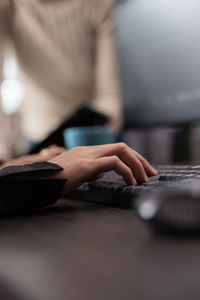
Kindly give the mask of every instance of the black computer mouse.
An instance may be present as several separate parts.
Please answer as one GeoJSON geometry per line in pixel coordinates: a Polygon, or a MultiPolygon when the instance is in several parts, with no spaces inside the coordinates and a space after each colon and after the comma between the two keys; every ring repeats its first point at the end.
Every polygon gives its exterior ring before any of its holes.
{"type": "Polygon", "coordinates": [[[160,232],[171,233],[177,234],[178,233],[200,233],[200,180],[183,181],[176,184],[171,187],[167,186],[160,190],[150,192],[146,193],[143,193],[136,199],[135,204],[136,210],[141,218],[147,222],[156,230],[160,232]]]}

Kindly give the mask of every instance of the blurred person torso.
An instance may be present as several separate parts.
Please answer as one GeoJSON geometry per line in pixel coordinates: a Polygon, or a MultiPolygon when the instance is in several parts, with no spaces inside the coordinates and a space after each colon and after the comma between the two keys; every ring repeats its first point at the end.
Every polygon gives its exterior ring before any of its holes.
{"type": "Polygon", "coordinates": [[[2,9],[4,18],[2,27],[4,32],[2,40],[12,46],[20,69],[21,76],[26,86],[27,95],[22,107],[23,114],[23,127],[24,135],[33,140],[41,140],[63,120],[74,112],[81,105],[88,104],[111,117],[110,127],[114,131],[119,130],[122,123],[122,114],[119,85],[112,17],[112,0],[2,0],[2,9]]]}

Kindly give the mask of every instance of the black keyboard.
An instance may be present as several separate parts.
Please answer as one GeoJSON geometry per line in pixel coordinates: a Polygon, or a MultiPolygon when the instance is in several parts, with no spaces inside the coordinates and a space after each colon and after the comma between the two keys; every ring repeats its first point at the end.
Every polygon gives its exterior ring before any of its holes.
{"type": "Polygon", "coordinates": [[[104,177],[98,180],[91,182],[85,183],[82,185],[74,192],[70,196],[70,198],[99,203],[110,206],[123,207],[134,207],[134,200],[136,196],[145,191],[149,191],[166,190],[174,186],[187,183],[195,180],[200,180],[200,166],[176,165],[164,165],[155,167],[158,171],[158,175],[150,178],[148,183],[140,184],[136,186],[127,186],[124,181],[123,178],[114,172],[107,172],[104,177]]]}

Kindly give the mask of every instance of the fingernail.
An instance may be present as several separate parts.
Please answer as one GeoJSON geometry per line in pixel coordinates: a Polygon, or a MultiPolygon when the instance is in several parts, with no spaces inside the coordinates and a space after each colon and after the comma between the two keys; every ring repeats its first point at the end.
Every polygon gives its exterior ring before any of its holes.
{"type": "Polygon", "coordinates": [[[137,182],[134,178],[132,181],[132,185],[135,185],[136,187],[137,183],[137,182]]]}
{"type": "Polygon", "coordinates": [[[154,168],[152,166],[152,170],[155,175],[159,174],[158,173],[158,171],[154,168]]]}

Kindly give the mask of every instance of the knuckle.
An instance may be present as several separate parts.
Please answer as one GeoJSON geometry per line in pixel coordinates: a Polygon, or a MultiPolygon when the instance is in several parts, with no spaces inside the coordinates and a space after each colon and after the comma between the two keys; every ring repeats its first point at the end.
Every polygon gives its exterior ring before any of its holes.
{"type": "Polygon", "coordinates": [[[115,164],[119,162],[119,160],[118,156],[114,155],[112,156],[111,157],[111,162],[115,164]]]}
{"type": "Polygon", "coordinates": [[[122,142],[118,144],[121,151],[125,151],[127,148],[127,144],[123,142],[122,142]]]}
{"type": "Polygon", "coordinates": [[[136,160],[136,165],[139,171],[143,171],[143,167],[142,163],[138,160],[137,162],[136,160]]]}
{"type": "Polygon", "coordinates": [[[130,177],[133,175],[131,169],[127,167],[126,172],[127,170],[127,175],[128,173],[130,177]]]}
{"type": "Polygon", "coordinates": [[[142,163],[139,161],[135,161],[132,169],[134,174],[135,173],[141,174],[142,173],[144,169],[142,163]]]}
{"type": "Polygon", "coordinates": [[[147,160],[143,157],[141,155],[140,161],[142,164],[146,164],[147,162],[147,160]]]}
{"type": "Polygon", "coordinates": [[[132,171],[127,167],[126,169],[125,167],[123,171],[127,178],[129,178],[133,177],[132,171]]]}

